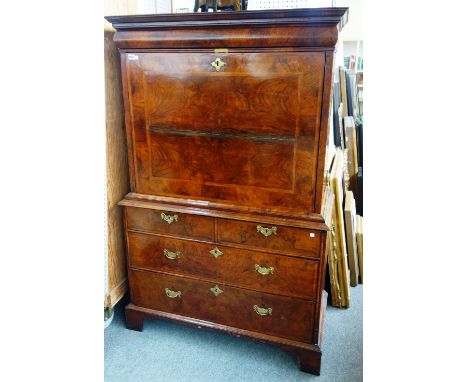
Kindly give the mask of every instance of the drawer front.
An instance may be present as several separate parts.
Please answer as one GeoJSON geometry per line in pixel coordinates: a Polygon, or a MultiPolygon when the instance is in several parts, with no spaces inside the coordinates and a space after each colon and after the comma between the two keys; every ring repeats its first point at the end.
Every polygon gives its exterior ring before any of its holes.
{"type": "Polygon", "coordinates": [[[320,258],[320,231],[282,226],[277,226],[261,223],[255,223],[222,219],[218,219],[216,223],[217,224],[218,240],[219,243],[232,243],[273,250],[285,251],[293,255],[320,258]]]}
{"type": "Polygon", "coordinates": [[[266,253],[243,250],[212,244],[208,244],[129,232],[128,238],[130,266],[139,268],[204,278],[218,282],[278,294],[312,299],[316,297],[316,289],[318,274],[319,262],[312,260],[294,258],[266,253]]]}
{"type": "Polygon", "coordinates": [[[129,270],[130,287],[133,303],[138,306],[200,319],[243,329],[296,340],[308,342],[312,342],[314,303],[302,300],[235,288],[220,284],[211,283],[157,273],[137,270],[129,270]]]}
{"type": "Polygon", "coordinates": [[[138,53],[138,59],[126,61],[131,111],[135,180],[138,193],[197,200],[203,199],[220,205],[241,206],[262,210],[273,209],[288,213],[292,210],[299,215],[314,212],[314,202],[324,68],[324,52],[261,52],[231,52],[224,54],[186,52],[168,53],[138,53]]]}
{"type": "Polygon", "coordinates": [[[212,241],[214,240],[214,219],[210,217],[178,213],[140,208],[134,208],[128,207],[126,210],[127,228],[137,230],[171,235],[190,238],[194,238],[212,241]]]}

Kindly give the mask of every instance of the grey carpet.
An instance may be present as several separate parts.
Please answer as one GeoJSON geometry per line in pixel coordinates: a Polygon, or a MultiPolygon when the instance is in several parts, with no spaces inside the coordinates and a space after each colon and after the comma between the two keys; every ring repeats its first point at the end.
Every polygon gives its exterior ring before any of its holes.
{"type": "Polygon", "coordinates": [[[178,324],[157,320],[144,322],[143,332],[127,330],[124,324],[122,306],[117,306],[113,322],[105,331],[105,382],[241,382],[245,381],[266,382],[318,381],[349,382],[362,381],[362,285],[350,289],[352,307],[346,310],[328,307],[325,327],[321,376],[317,377],[300,371],[293,356],[273,346],[214,332],[188,327],[178,324]]]}

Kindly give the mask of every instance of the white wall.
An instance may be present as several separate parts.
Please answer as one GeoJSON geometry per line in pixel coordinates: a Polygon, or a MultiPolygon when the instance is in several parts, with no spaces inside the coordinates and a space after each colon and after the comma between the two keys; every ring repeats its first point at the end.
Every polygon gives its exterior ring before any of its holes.
{"type": "Polygon", "coordinates": [[[352,41],[363,40],[363,14],[364,0],[335,0],[335,7],[349,7],[349,13],[348,22],[344,28],[342,32],[342,41],[352,41]]]}
{"type": "MultiPolygon", "coordinates": [[[[171,13],[171,0],[104,0],[104,15],[108,16],[115,15],[124,15],[143,14],[166,13],[171,13]]],[[[194,2],[190,0],[192,3],[194,2]]]]}
{"type": "Polygon", "coordinates": [[[173,0],[172,5],[174,14],[177,10],[184,9],[188,9],[188,12],[193,12],[194,4],[195,3],[194,0],[173,0]]]}
{"type": "Polygon", "coordinates": [[[249,0],[248,10],[269,9],[277,9],[300,8],[306,8],[327,7],[331,7],[333,2],[332,0],[249,0]]]}
{"type": "Polygon", "coordinates": [[[104,0],[104,16],[126,15],[137,14],[137,0],[104,0]]]}

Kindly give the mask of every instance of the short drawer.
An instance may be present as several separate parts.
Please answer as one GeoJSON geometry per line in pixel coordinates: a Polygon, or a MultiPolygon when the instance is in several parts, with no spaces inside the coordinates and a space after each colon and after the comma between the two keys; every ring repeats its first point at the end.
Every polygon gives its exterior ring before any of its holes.
{"type": "Polygon", "coordinates": [[[311,259],[302,259],[260,252],[237,249],[213,244],[209,244],[145,234],[128,232],[129,264],[133,267],[190,276],[199,277],[217,282],[283,295],[312,299],[316,297],[316,289],[318,276],[319,262],[311,259]]]}
{"type": "Polygon", "coordinates": [[[250,247],[255,247],[288,252],[288,253],[306,257],[320,257],[320,231],[260,223],[256,223],[223,219],[218,219],[217,223],[218,243],[230,243],[241,244],[250,247]]]}
{"type": "Polygon", "coordinates": [[[138,306],[186,316],[252,331],[305,342],[311,342],[313,330],[315,303],[303,300],[240,289],[234,287],[152,272],[130,269],[129,276],[132,303],[138,306]]]}
{"type": "Polygon", "coordinates": [[[151,232],[171,235],[190,238],[194,238],[212,241],[214,240],[214,219],[210,217],[196,215],[176,213],[161,210],[156,210],[141,208],[126,207],[126,214],[127,229],[151,232]]]}

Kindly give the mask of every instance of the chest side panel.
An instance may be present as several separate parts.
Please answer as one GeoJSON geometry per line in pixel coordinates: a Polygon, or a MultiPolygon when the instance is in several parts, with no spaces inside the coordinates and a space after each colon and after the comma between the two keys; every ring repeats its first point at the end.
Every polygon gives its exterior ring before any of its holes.
{"type": "Polygon", "coordinates": [[[209,53],[139,53],[136,60],[127,60],[127,72],[132,120],[136,189],[138,193],[170,197],[207,200],[219,204],[239,205],[260,210],[273,210],[302,214],[313,213],[317,154],[324,67],[324,55],[320,52],[239,52],[220,55],[209,53]]]}

